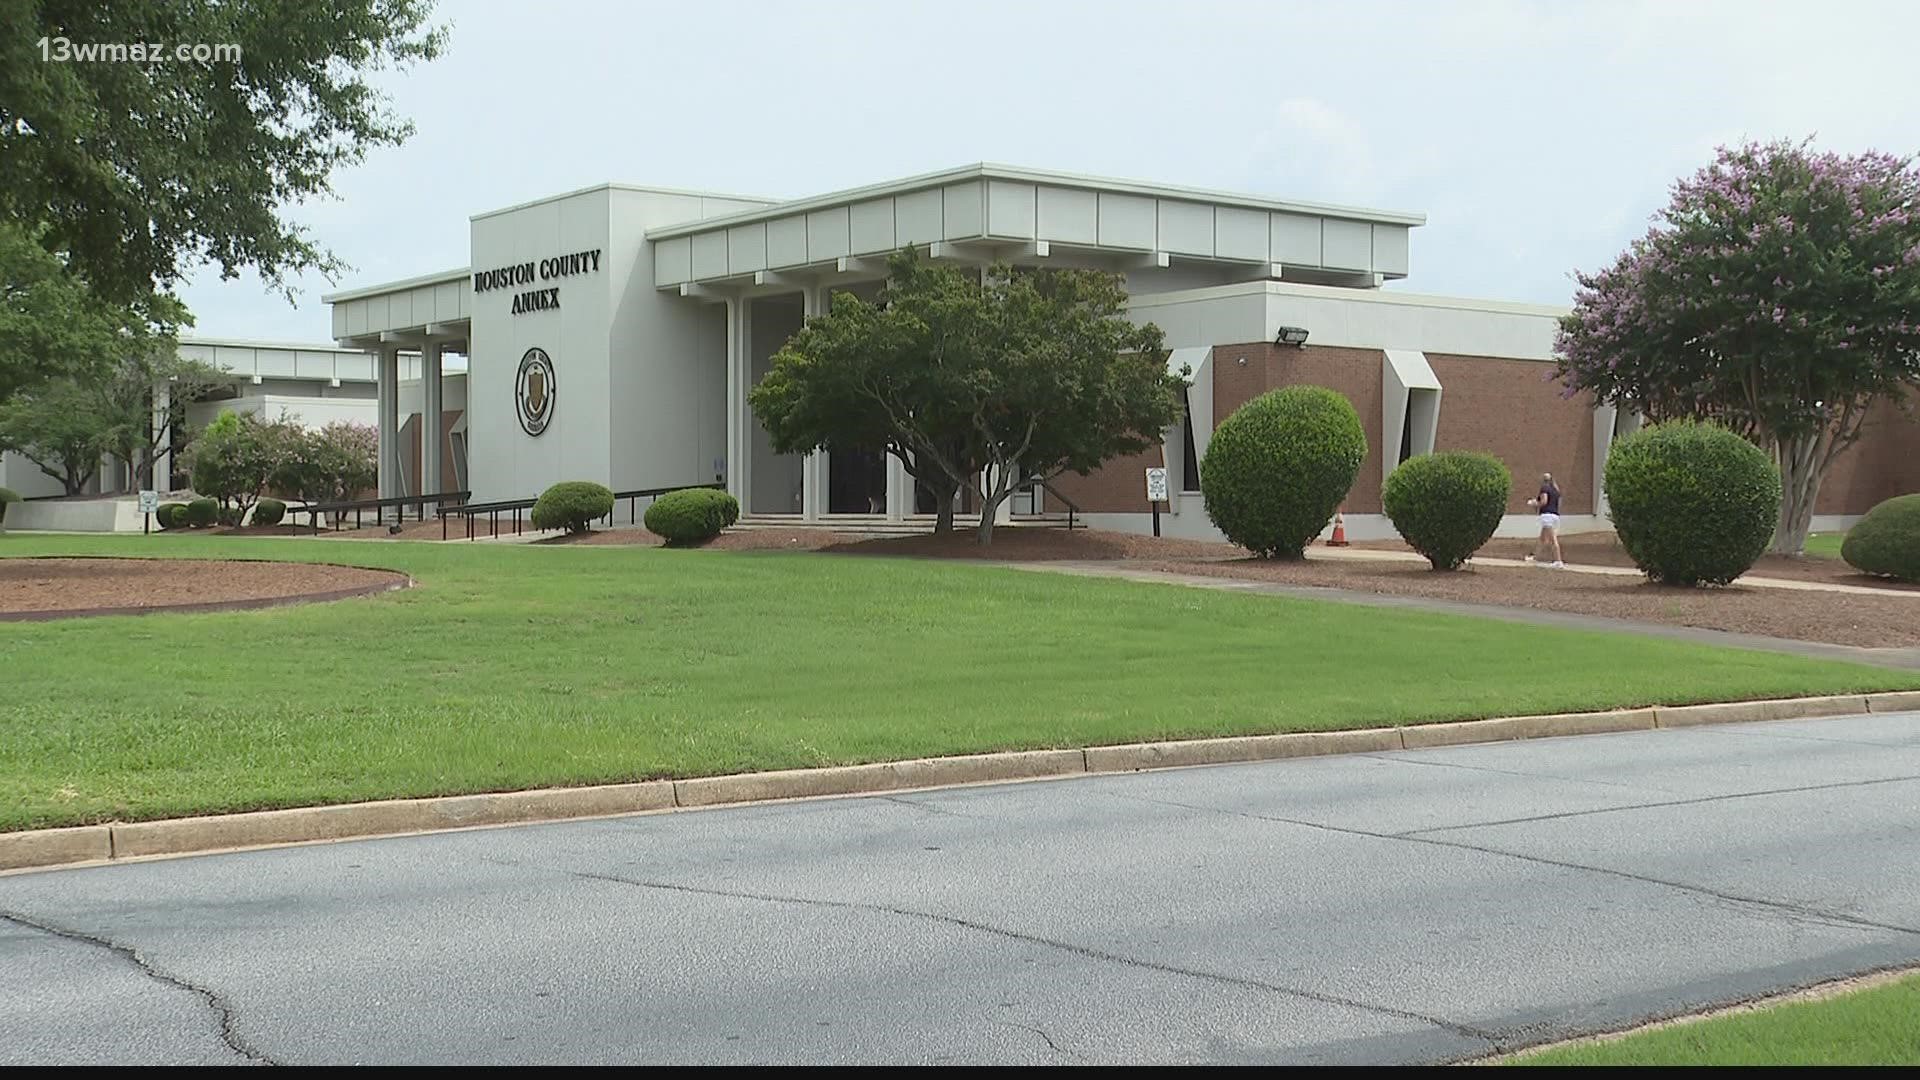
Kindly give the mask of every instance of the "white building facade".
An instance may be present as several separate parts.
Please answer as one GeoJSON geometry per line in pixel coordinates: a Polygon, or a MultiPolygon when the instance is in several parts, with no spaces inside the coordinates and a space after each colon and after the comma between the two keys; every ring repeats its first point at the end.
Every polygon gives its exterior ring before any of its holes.
{"type": "MultiPolygon", "coordinates": [[[[607,184],[473,216],[469,267],[327,295],[335,338],[374,371],[384,496],[468,490],[475,501],[531,498],[558,480],[594,480],[618,491],[723,482],[747,513],[816,521],[915,518],[933,511],[899,463],[870,453],[775,455],[746,398],[781,343],[838,290],[870,295],[884,278],[886,256],[908,245],[951,265],[1096,266],[1125,274],[1134,316],[1163,328],[1173,367],[1191,370],[1187,420],[1158,449],[1024,496],[1013,513],[1077,511],[1113,528],[1148,528],[1143,468],[1167,467],[1176,493],[1165,507],[1176,534],[1217,537],[1198,499],[1198,467],[1214,425],[1256,393],[1300,381],[1332,386],[1353,400],[1368,429],[1370,456],[1346,506],[1350,533],[1391,535],[1379,506],[1380,481],[1405,457],[1438,449],[1483,449],[1502,457],[1518,480],[1507,532],[1533,528],[1523,503],[1541,471],[1556,475],[1568,528],[1605,527],[1599,476],[1610,441],[1633,423],[1549,383],[1558,307],[1410,295],[1381,288],[1410,274],[1410,235],[1424,214],[1316,204],[982,164],[793,201],[607,184]],[[409,416],[440,416],[442,438],[422,440],[410,469],[409,416]],[[445,356],[467,355],[465,401],[450,407],[445,356]],[[420,356],[418,406],[401,390],[406,355],[420,356]]],[[[1883,470],[1843,468],[1822,513],[1854,515],[1905,481],[1883,470]]]]}
{"type": "Polygon", "coordinates": [[[1323,206],[981,164],[802,200],[781,201],[610,184],[473,216],[469,267],[326,296],[340,346],[363,351],[375,372],[384,444],[382,494],[419,494],[400,462],[402,405],[382,374],[408,353],[420,354],[426,409],[436,396],[436,356],[463,349],[470,362],[465,417],[471,496],[479,501],[527,497],[562,479],[590,479],[620,490],[723,481],[749,513],[821,518],[839,515],[906,517],[920,510],[898,463],[774,454],[745,400],[775,349],[837,290],[872,291],[884,277],[886,256],[911,244],[935,259],[966,265],[1098,266],[1126,272],[1130,290],[1143,298],[1267,281],[1369,291],[1408,272],[1408,232],[1423,216],[1323,206]],[[536,394],[549,412],[529,423],[530,395],[536,394]]]}

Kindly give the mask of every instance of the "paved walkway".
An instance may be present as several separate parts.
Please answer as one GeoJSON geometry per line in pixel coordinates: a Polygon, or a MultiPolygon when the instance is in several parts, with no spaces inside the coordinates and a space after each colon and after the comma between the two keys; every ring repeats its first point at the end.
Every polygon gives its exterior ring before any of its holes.
{"type": "Polygon", "coordinates": [[[1564,628],[1628,633],[1710,645],[1758,650],[1823,659],[1842,660],[1908,670],[1920,670],[1920,648],[1869,648],[1521,607],[1471,603],[1442,599],[1382,594],[1356,590],[1148,570],[1122,562],[1100,561],[1003,562],[989,565],[1027,571],[1117,578],[1133,581],[1347,603],[1383,608],[1418,610],[1564,628]]]}
{"type": "Polygon", "coordinates": [[[0,877],[0,1064],[94,1063],[877,1063],[1415,1063],[1453,1060],[1734,1001],[1920,959],[1920,714],[1683,729],[1132,774],[386,839],[0,877]]]}
{"type": "MultiPolygon", "coordinates": [[[[1879,596],[1904,596],[1920,601],[1920,590],[1892,589],[1832,582],[1767,577],[1759,575],[1746,575],[1736,580],[1735,584],[1760,588],[1827,592],[1879,596]]],[[[1338,561],[1377,561],[1424,563],[1429,561],[1416,553],[1378,549],[1336,548],[1317,545],[1308,551],[1308,558],[1338,561]]],[[[1563,569],[1550,571],[1622,577],[1642,577],[1642,572],[1635,568],[1579,564],[1568,564],[1563,569]]],[[[1474,557],[1471,565],[1529,568],[1536,566],[1520,559],[1492,557],[1474,557]]]]}

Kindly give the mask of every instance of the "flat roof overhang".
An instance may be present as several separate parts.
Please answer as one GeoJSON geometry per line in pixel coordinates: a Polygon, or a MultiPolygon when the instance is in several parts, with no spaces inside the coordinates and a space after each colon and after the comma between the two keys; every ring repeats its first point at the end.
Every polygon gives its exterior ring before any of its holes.
{"type": "Polygon", "coordinates": [[[343,347],[368,349],[383,345],[421,346],[430,337],[444,342],[463,341],[468,337],[472,304],[472,288],[470,268],[461,268],[322,295],[322,301],[330,306],[334,339],[343,347]]]}
{"type": "Polygon", "coordinates": [[[852,279],[882,274],[887,254],[914,245],[936,259],[1095,266],[1119,270],[1165,268],[1180,262],[1227,267],[1227,275],[1370,287],[1408,274],[1408,231],[1426,222],[1423,214],[1317,204],[982,164],[651,230],[656,288],[698,295],[702,289],[765,289],[835,277],[852,279]]]}

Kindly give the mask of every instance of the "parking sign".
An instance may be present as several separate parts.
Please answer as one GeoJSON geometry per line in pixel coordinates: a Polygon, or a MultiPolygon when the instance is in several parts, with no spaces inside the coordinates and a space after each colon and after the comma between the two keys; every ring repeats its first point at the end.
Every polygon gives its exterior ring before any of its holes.
{"type": "Polygon", "coordinates": [[[1146,468],[1146,475],[1147,497],[1150,502],[1164,502],[1169,501],[1167,468],[1146,468]]]}

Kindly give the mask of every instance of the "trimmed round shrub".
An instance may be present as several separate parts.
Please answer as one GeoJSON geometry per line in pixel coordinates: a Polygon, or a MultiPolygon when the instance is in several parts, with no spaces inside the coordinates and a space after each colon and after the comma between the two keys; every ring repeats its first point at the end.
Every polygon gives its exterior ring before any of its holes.
{"type": "Polygon", "coordinates": [[[155,522],[163,529],[170,529],[184,525],[185,521],[180,515],[184,513],[186,503],[168,502],[157,506],[153,516],[155,522]]]}
{"type": "Polygon", "coordinates": [[[10,488],[0,487],[0,523],[4,522],[9,504],[22,501],[22,497],[10,488]]]}
{"type": "Polygon", "coordinates": [[[1506,510],[1512,488],[1511,473],[1501,461],[1487,453],[1443,452],[1414,457],[1399,465],[1388,477],[1383,488],[1384,509],[1404,541],[1429,560],[1435,570],[1455,570],[1492,537],[1506,510]]]}
{"type": "Polygon", "coordinates": [[[1863,573],[1920,583],[1920,492],[1891,498],[1874,506],[1844,537],[1841,549],[1842,558],[1851,566],[1863,573]]]}
{"type": "Polygon", "coordinates": [[[193,528],[205,528],[214,525],[219,517],[220,508],[218,502],[212,498],[203,497],[195,499],[185,505],[184,524],[193,528]]]}
{"type": "Polygon", "coordinates": [[[1290,386],[1262,394],[1227,417],[1213,434],[1201,466],[1201,490],[1208,515],[1230,541],[1263,558],[1301,558],[1308,543],[1328,524],[1351,488],[1368,448],[1360,418],[1347,398],[1330,389],[1314,386],[1290,386]]]}
{"type": "Polygon", "coordinates": [[[284,519],[286,507],[285,503],[277,499],[264,497],[255,502],[250,523],[256,526],[277,526],[284,519]]]}
{"type": "Polygon", "coordinates": [[[563,529],[569,533],[576,534],[588,532],[592,521],[605,517],[612,512],[614,498],[610,489],[597,483],[581,481],[568,481],[553,484],[540,496],[531,512],[531,523],[537,529],[563,529]]]}
{"type": "Polygon", "coordinates": [[[666,540],[670,546],[688,546],[704,543],[718,536],[723,529],[737,522],[740,510],[737,500],[726,492],[714,489],[698,488],[673,491],[659,497],[646,510],[643,520],[647,529],[666,540]]]}
{"type": "Polygon", "coordinates": [[[1779,472],[1767,453],[1725,428],[1689,421],[1654,425],[1614,442],[1605,464],[1604,481],[1615,529],[1627,553],[1650,580],[1674,585],[1727,584],[1748,570],[1766,548],[1775,529],[1782,497],[1779,472]]]}

